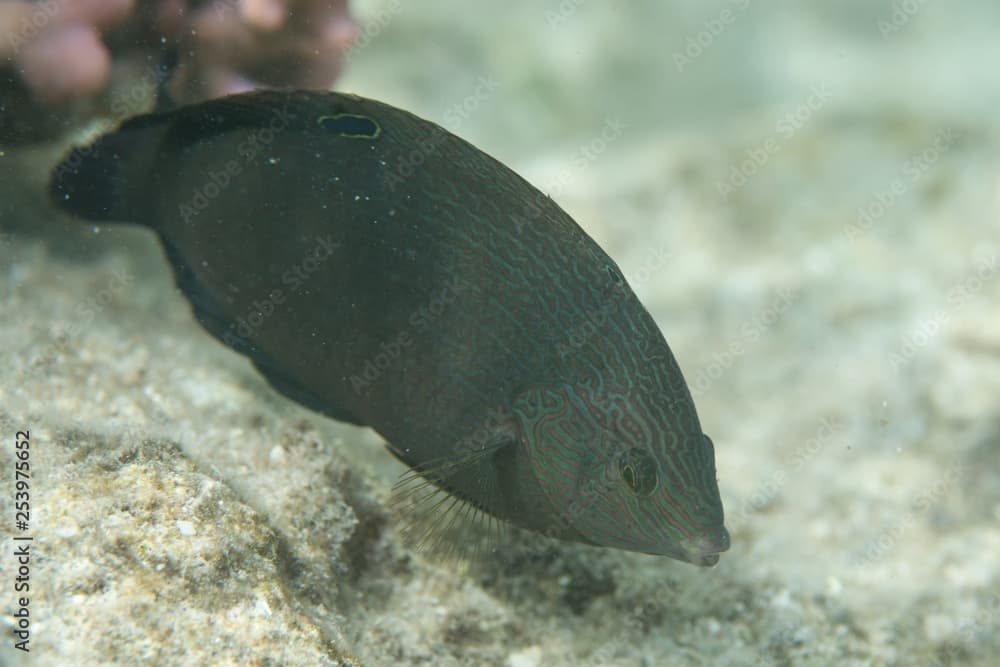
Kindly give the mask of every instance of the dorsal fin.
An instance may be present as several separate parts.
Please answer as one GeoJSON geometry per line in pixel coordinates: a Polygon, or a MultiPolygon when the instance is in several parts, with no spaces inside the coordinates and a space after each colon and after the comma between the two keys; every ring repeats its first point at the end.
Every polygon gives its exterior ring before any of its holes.
{"type": "Polygon", "coordinates": [[[281,132],[322,129],[352,140],[370,141],[379,139],[382,128],[376,120],[358,111],[359,97],[334,92],[261,90],[209,100],[202,103],[135,117],[124,121],[116,131],[103,135],[88,146],[74,149],[55,170],[50,185],[50,197],[57,206],[79,217],[96,222],[133,222],[152,224],[143,215],[148,207],[151,175],[156,173],[156,163],[165,149],[175,151],[239,130],[259,131],[247,141],[255,140],[266,146],[281,132]]]}

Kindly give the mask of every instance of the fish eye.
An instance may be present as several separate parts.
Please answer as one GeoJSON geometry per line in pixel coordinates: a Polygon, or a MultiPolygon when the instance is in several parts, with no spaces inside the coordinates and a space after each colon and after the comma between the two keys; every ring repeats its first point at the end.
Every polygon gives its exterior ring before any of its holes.
{"type": "Polygon", "coordinates": [[[638,496],[647,496],[655,490],[658,480],[656,465],[651,456],[643,450],[632,448],[619,458],[618,462],[619,472],[623,482],[630,491],[638,496]]]}

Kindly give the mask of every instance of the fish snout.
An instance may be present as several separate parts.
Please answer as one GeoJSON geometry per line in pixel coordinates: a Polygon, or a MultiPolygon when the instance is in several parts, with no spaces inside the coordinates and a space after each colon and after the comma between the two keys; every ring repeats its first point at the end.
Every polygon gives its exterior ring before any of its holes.
{"type": "Polygon", "coordinates": [[[730,544],[730,535],[724,526],[720,524],[703,530],[690,539],[684,546],[690,563],[702,566],[711,566],[718,562],[719,553],[729,550],[730,544]]]}

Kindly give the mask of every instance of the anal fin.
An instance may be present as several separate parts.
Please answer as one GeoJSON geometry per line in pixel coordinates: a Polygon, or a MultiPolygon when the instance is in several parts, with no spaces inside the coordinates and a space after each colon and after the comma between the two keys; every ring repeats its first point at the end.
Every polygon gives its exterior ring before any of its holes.
{"type": "Polygon", "coordinates": [[[368,426],[364,422],[347,411],[337,408],[319,397],[309,389],[300,384],[285,373],[265,354],[256,349],[253,353],[247,354],[257,369],[264,377],[273,389],[284,396],[309,409],[339,421],[346,422],[361,426],[368,426]]]}
{"type": "Polygon", "coordinates": [[[248,340],[234,333],[232,321],[215,298],[206,290],[180,252],[166,237],[160,234],[161,241],[174,272],[176,285],[185,295],[191,305],[196,319],[205,330],[222,343],[249,358],[273,389],[287,398],[309,409],[337,420],[364,426],[363,422],[352,414],[329,404],[289,375],[268,355],[248,340]]]}

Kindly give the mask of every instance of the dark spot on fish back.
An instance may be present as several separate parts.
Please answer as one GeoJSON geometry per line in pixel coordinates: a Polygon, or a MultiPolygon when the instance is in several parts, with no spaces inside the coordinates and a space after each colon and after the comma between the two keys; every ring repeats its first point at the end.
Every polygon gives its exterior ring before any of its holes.
{"type": "Polygon", "coordinates": [[[324,129],[335,132],[344,137],[372,139],[377,138],[381,132],[380,126],[373,119],[363,116],[345,113],[329,116],[322,116],[317,119],[317,123],[324,129]]]}

